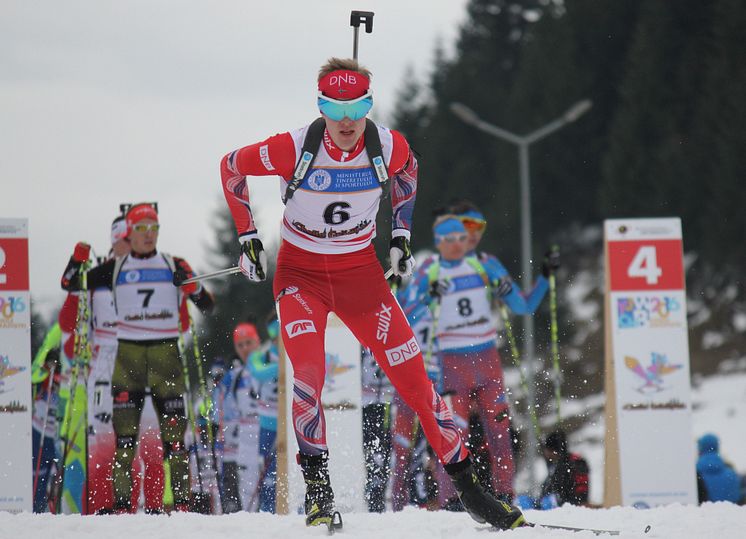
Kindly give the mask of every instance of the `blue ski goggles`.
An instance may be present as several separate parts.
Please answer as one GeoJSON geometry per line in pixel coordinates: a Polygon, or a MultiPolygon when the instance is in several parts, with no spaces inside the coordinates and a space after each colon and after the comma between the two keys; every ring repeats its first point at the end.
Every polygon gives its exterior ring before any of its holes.
{"type": "Polygon", "coordinates": [[[373,106],[372,92],[368,91],[366,94],[355,99],[343,101],[344,100],[336,100],[328,97],[319,92],[318,103],[319,110],[326,116],[335,121],[340,121],[346,117],[352,120],[358,120],[365,117],[373,106]]]}

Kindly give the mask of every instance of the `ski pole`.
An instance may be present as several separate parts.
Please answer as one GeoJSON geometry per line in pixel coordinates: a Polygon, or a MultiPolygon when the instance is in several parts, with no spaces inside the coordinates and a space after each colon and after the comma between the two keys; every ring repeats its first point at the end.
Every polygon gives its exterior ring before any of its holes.
{"type": "Polygon", "coordinates": [[[46,401],[47,406],[44,417],[40,433],[40,445],[36,461],[34,481],[33,491],[35,494],[38,484],[42,453],[44,444],[45,434],[49,414],[49,410],[51,403],[52,389],[54,381],[54,376],[56,369],[56,363],[53,365],[49,375],[48,393],[46,401]]]}
{"type": "MultiPolygon", "coordinates": [[[[193,349],[194,359],[197,366],[198,377],[200,385],[200,392],[202,400],[205,406],[205,417],[208,436],[208,442],[210,445],[216,483],[218,478],[218,465],[215,447],[212,416],[213,406],[212,401],[208,394],[203,370],[202,361],[196,330],[191,314],[187,304],[187,310],[189,318],[190,331],[192,335],[193,349]]],[[[222,508],[222,497],[218,488],[218,506],[222,508]]]]}
{"type": "Polygon", "coordinates": [[[426,358],[426,366],[431,364],[434,343],[438,325],[441,305],[440,296],[433,305],[431,311],[432,318],[428,338],[426,358]]]}
{"type": "Polygon", "coordinates": [[[204,490],[201,472],[201,463],[199,453],[199,447],[200,438],[198,438],[196,424],[194,416],[194,404],[188,367],[186,360],[184,341],[183,337],[183,333],[180,332],[179,341],[179,354],[182,364],[183,374],[185,381],[185,387],[187,395],[187,417],[191,427],[197,472],[198,485],[200,494],[204,494],[204,490]]]}
{"type": "Polygon", "coordinates": [[[204,280],[206,280],[227,275],[235,274],[241,272],[241,269],[237,266],[233,267],[199,275],[180,281],[174,280],[174,284],[177,286],[180,286],[204,280]]]}
{"type": "MultiPolygon", "coordinates": [[[[549,275],[550,309],[550,327],[551,349],[553,364],[553,380],[556,406],[557,424],[559,427],[561,420],[561,374],[559,360],[558,333],[558,324],[556,280],[553,270],[549,275]]],[[[559,247],[556,245],[552,245],[551,251],[559,253],[559,247]]]]}
{"type": "Polygon", "coordinates": [[[70,452],[73,441],[78,431],[77,426],[72,438],[70,436],[70,424],[72,420],[72,413],[73,403],[77,390],[78,379],[80,374],[80,365],[90,357],[90,344],[87,338],[87,325],[89,320],[87,286],[87,272],[90,266],[90,261],[86,261],[81,268],[81,288],[78,298],[78,306],[76,317],[71,376],[69,384],[69,393],[64,414],[62,428],[66,430],[66,436],[60,435],[64,442],[59,483],[56,487],[58,492],[55,509],[58,515],[61,508],[61,503],[66,467],[66,459],[70,452]]]}
{"type": "Polygon", "coordinates": [[[352,10],[350,18],[350,24],[353,28],[353,60],[358,60],[359,27],[362,22],[365,26],[365,33],[372,33],[373,27],[373,21],[374,13],[367,11],[358,11],[352,10]]]}
{"type": "MultiPolygon", "coordinates": [[[[192,283],[233,274],[240,273],[241,269],[237,266],[199,275],[180,281],[174,281],[175,286],[181,286],[192,283]]],[[[393,269],[390,268],[384,275],[384,280],[390,278],[393,274],[393,269]]]]}
{"type": "MultiPolygon", "coordinates": [[[[259,496],[273,460],[273,458],[276,459],[276,454],[273,456],[276,451],[277,441],[275,437],[275,439],[266,460],[263,464],[262,469],[258,478],[257,483],[249,500],[248,504],[247,511],[253,512],[255,502],[259,503],[259,496]]],[[[258,507],[256,512],[260,511],[258,507]]]]}
{"type": "MultiPolygon", "coordinates": [[[[525,393],[528,393],[528,386],[525,375],[523,371],[522,364],[516,343],[514,334],[506,305],[500,301],[499,310],[505,326],[505,331],[514,364],[517,368],[519,372],[521,386],[525,393]]],[[[541,431],[537,415],[535,409],[530,408],[528,411],[533,427],[536,433],[537,439],[542,440],[541,431]]]]}

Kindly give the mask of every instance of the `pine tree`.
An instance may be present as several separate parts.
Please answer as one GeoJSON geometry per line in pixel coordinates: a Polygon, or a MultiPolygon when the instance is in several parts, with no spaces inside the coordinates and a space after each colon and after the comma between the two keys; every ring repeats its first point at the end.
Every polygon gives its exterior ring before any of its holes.
{"type": "Polygon", "coordinates": [[[518,193],[513,178],[517,178],[515,150],[466,125],[450,112],[452,102],[462,102],[476,111],[488,121],[503,125],[507,116],[504,105],[516,73],[521,48],[528,34],[527,29],[545,8],[538,0],[511,2],[503,0],[472,0],[467,7],[468,18],[461,30],[454,60],[447,59],[441,50],[436,50],[435,61],[429,83],[432,100],[424,113],[423,129],[409,136],[410,143],[421,153],[420,176],[422,180],[418,193],[413,236],[415,249],[430,246],[432,216],[429,210],[445,205],[453,199],[466,197],[480,202],[493,227],[500,230],[500,240],[513,236],[517,221],[511,210],[518,193]]]}
{"type": "Polygon", "coordinates": [[[706,70],[696,74],[705,80],[696,111],[692,112],[694,118],[689,148],[688,213],[686,237],[696,242],[697,248],[705,260],[716,265],[727,264],[735,279],[742,279],[746,250],[741,239],[746,226],[746,190],[742,187],[746,173],[746,135],[743,124],[746,113],[746,64],[743,59],[744,43],[743,26],[746,22],[746,6],[737,0],[720,0],[715,4],[712,29],[705,45],[707,53],[706,70]]]}
{"type": "Polygon", "coordinates": [[[686,174],[688,143],[693,117],[691,112],[697,101],[702,87],[702,73],[705,57],[702,53],[706,43],[712,11],[711,5],[693,0],[671,3],[660,0],[651,0],[643,5],[630,54],[627,73],[622,88],[622,104],[615,117],[611,135],[611,148],[604,162],[604,183],[601,192],[602,207],[608,215],[645,216],[678,215],[686,218],[687,210],[685,196],[688,186],[681,186],[681,176],[686,174]]]}

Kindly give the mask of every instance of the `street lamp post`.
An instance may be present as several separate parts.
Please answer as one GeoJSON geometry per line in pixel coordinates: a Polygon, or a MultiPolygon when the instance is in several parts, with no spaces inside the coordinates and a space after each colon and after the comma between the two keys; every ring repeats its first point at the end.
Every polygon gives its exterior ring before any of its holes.
{"type": "MultiPolygon", "coordinates": [[[[523,290],[530,290],[533,283],[531,267],[531,215],[530,192],[529,146],[542,139],[566,125],[573,122],[590,109],[592,103],[588,98],[574,104],[560,117],[527,135],[521,136],[484,121],[471,109],[460,103],[451,103],[450,108],[453,114],[466,123],[493,136],[517,145],[519,150],[520,178],[521,223],[522,283],[523,290]]],[[[524,362],[526,366],[526,375],[527,387],[526,404],[529,411],[536,406],[534,367],[535,341],[534,336],[534,319],[532,314],[525,314],[523,318],[524,335],[524,362]]],[[[535,460],[538,450],[538,442],[534,429],[528,428],[529,481],[531,490],[536,487],[535,460]]]]}

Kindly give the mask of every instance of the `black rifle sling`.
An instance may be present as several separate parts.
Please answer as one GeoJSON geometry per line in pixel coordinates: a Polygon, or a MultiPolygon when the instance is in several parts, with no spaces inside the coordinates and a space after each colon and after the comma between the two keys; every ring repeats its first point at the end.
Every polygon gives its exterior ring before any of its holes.
{"type": "MultiPolygon", "coordinates": [[[[301,185],[312,166],[321,145],[325,128],[325,122],[324,118],[317,118],[309,127],[304,140],[300,157],[293,174],[293,178],[288,184],[283,202],[286,204],[293,197],[294,193],[301,185]]],[[[383,155],[383,151],[377,127],[373,121],[366,119],[366,125],[364,135],[366,152],[374,172],[383,191],[381,198],[385,199],[388,195],[389,187],[389,178],[388,173],[383,155]]]]}
{"type": "Polygon", "coordinates": [[[286,204],[293,197],[294,193],[300,186],[304,180],[314,161],[321,145],[325,128],[325,120],[321,117],[310,124],[305,137],[301,151],[301,156],[296,165],[293,176],[286,189],[283,203],[286,204]]]}
{"type": "Polygon", "coordinates": [[[366,151],[372,167],[382,189],[382,199],[387,198],[389,191],[389,178],[388,173],[383,155],[383,151],[377,127],[375,123],[370,119],[366,119],[366,125],[364,134],[366,151]]]}

